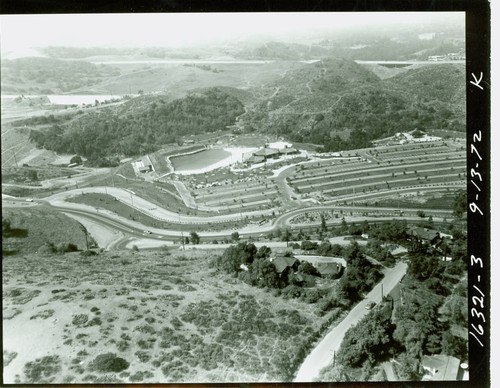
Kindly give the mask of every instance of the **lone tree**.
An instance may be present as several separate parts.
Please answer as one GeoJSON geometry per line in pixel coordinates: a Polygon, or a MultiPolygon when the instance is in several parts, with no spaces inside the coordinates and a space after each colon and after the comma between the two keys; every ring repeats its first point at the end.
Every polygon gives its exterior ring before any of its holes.
{"type": "Polygon", "coordinates": [[[195,245],[200,243],[200,238],[198,234],[196,232],[192,231],[190,233],[190,238],[192,243],[195,244],[195,245]]]}
{"type": "Polygon", "coordinates": [[[2,217],[2,236],[7,237],[9,234],[10,236],[11,228],[11,224],[10,220],[7,219],[2,217]]]}
{"type": "Polygon", "coordinates": [[[79,164],[83,163],[82,162],[82,158],[78,155],[73,156],[70,160],[70,164],[76,163],[79,164]]]}
{"type": "Polygon", "coordinates": [[[239,241],[240,237],[239,233],[236,231],[232,233],[231,236],[232,241],[236,242],[239,241]]]}
{"type": "Polygon", "coordinates": [[[453,206],[453,213],[456,218],[461,218],[464,213],[466,212],[467,208],[467,194],[466,190],[458,190],[456,194],[454,199],[453,206]]]}
{"type": "Polygon", "coordinates": [[[321,229],[323,232],[327,231],[326,219],[325,218],[324,214],[321,214],[321,229]]]}

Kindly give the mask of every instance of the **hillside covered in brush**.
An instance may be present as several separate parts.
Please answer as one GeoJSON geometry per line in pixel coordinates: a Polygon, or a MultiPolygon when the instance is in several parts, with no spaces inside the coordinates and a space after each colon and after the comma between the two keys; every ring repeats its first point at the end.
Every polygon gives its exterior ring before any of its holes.
{"type": "Polygon", "coordinates": [[[30,57],[9,60],[7,59],[2,61],[1,68],[2,75],[1,80],[2,93],[23,94],[49,94],[62,93],[84,87],[90,87],[103,81],[112,76],[116,76],[120,74],[119,70],[113,67],[105,65],[97,65],[83,61],[67,61],[50,58],[30,57]]]}
{"type": "Polygon", "coordinates": [[[160,97],[153,99],[149,98],[147,104],[139,105],[134,99],[118,109],[108,108],[95,113],[91,113],[66,125],[55,125],[44,131],[31,130],[30,137],[40,147],[63,153],[74,153],[87,157],[91,163],[106,165],[106,158],[112,155],[132,156],[147,153],[158,149],[160,145],[174,142],[186,135],[217,131],[233,123],[236,117],[244,112],[243,106],[239,100],[216,88],[212,88],[196,94],[190,94],[184,98],[168,102],[160,97]]]}
{"type": "Polygon", "coordinates": [[[439,128],[465,132],[465,75],[463,66],[442,64],[426,66],[407,71],[389,79],[381,80],[370,71],[357,63],[343,59],[325,59],[320,61],[286,73],[282,79],[268,85],[268,95],[257,104],[249,108],[249,112],[243,116],[245,130],[275,133],[293,141],[313,143],[323,146],[328,151],[365,147],[369,146],[372,140],[392,135],[398,132],[439,128]]]}

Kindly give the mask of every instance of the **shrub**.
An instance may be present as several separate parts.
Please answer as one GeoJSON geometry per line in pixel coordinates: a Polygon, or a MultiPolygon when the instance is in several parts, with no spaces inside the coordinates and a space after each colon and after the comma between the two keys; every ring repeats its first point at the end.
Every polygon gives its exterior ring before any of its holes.
{"type": "Polygon", "coordinates": [[[154,376],[154,375],[152,372],[148,371],[139,371],[134,374],[130,376],[130,381],[135,382],[141,382],[148,378],[150,378],[154,376]]]}
{"type": "Polygon", "coordinates": [[[151,355],[147,352],[142,350],[139,350],[135,352],[135,354],[138,358],[140,362],[146,363],[147,362],[151,359],[151,355]]]}
{"type": "Polygon", "coordinates": [[[73,252],[77,251],[78,249],[78,248],[75,244],[69,243],[59,243],[55,248],[55,249],[58,253],[73,252]]]}
{"type": "Polygon", "coordinates": [[[59,356],[54,355],[52,356],[47,356],[37,359],[34,361],[26,363],[24,367],[24,373],[29,383],[46,383],[50,382],[54,379],[54,375],[60,372],[62,368],[61,367],[62,362],[59,356]]]}
{"type": "Polygon", "coordinates": [[[120,260],[121,264],[123,265],[127,265],[132,263],[132,260],[130,258],[126,257],[122,257],[120,260]]]}
{"type": "Polygon", "coordinates": [[[102,323],[102,321],[100,317],[94,317],[93,319],[88,322],[87,326],[101,325],[102,323]]]}
{"type": "Polygon", "coordinates": [[[103,373],[114,372],[120,372],[127,369],[130,364],[125,359],[118,357],[113,353],[106,353],[97,356],[89,365],[89,368],[91,371],[95,371],[103,373]]]}
{"type": "Polygon", "coordinates": [[[129,349],[130,345],[128,341],[124,340],[121,340],[116,344],[118,351],[123,352],[129,349]]]}
{"type": "Polygon", "coordinates": [[[49,242],[48,242],[44,244],[38,249],[38,253],[41,255],[48,255],[52,254],[56,252],[56,248],[53,243],[49,242]]]}
{"type": "Polygon", "coordinates": [[[97,252],[90,250],[85,250],[81,252],[80,251],[80,256],[82,257],[86,257],[93,256],[97,255],[97,252]]]}
{"type": "Polygon", "coordinates": [[[88,316],[85,314],[80,314],[73,316],[73,318],[72,323],[75,325],[81,325],[85,324],[88,320],[88,316]]]}

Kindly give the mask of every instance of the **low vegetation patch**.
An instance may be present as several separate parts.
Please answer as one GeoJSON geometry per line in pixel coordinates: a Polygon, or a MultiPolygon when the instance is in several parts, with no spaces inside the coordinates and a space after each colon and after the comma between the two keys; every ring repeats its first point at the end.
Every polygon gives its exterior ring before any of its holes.
{"type": "Polygon", "coordinates": [[[51,355],[36,359],[36,360],[26,363],[24,367],[24,374],[26,377],[28,383],[50,383],[54,381],[58,373],[61,371],[62,367],[61,366],[62,362],[59,356],[55,355],[51,355]]]}
{"type": "Polygon", "coordinates": [[[106,353],[97,356],[89,365],[89,370],[96,371],[102,373],[116,372],[120,372],[127,369],[130,365],[129,362],[113,353],[106,353]]]}

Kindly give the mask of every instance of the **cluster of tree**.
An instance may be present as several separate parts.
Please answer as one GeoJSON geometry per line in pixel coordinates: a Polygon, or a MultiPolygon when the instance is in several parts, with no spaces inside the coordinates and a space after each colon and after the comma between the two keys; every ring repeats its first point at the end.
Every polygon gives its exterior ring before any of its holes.
{"type": "Polygon", "coordinates": [[[51,114],[47,115],[36,116],[25,119],[15,121],[10,124],[15,127],[28,126],[32,126],[52,124],[61,123],[70,119],[74,116],[70,114],[53,116],[55,115],[51,114]]]}
{"type": "MultiPolygon", "coordinates": [[[[437,354],[441,353],[456,357],[461,360],[467,360],[467,347],[466,336],[460,336],[460,331],[466,331],[468,321],[467,302],[467,286],[466,280],[462,280],[467,268],[466,262],[467,256],[467,240],[459,225],[452,228],[453,240],[447,240],[438,248],[424,242],[416,249],[409,251],[410,262],[403,290],[404,305],[397,308],[395,313],[396,323],[394,338],[404,346],[406,357],[419,360],[424,354],[437,354]],[[451,261],[442,261],[443,252],[451,257],[451,261]],[[452,325],[459,328],[459,330],[451,330],[452,325]]],[[[418,363],[408,363],[402,371],[410,376],[416,374],[418,363]]]]}
{"type": "MultiPolygon", "coordinates": [[[[461,226],[450,225],[450,231],[453,235],[453,239],[447,242],[452,261],[442,261],[442,252],[425,242],[419,242],[419,248],[409,249],[409,265],[407,274],[401,285],[400,299],[394,301],[395,311],[391,319],[391,303],[386,303],[382,309],[376,309],[347,332],[338,354],[338,364],[327,373],[335,381],[347,381],[378,362],[382,362],[390,356],[397,357],[397,372],[400,379],[413,380],[421,378],[420,361],[423,355],[443,354],[453,356],[461,360],[467,360],[467,328],[468,320],[467,281],[463,277],[466,272],[467,242],[461,226]]],[[[404,243],[408,243],[405,223],[383,223],[370,225],[370,234],[376,235],[379,240],[370,240],[366,248],[366,252],[372,253],[381,249],[380,240],[404,243]]],[[[341,286],[349,277],[349,270],[352,266],[348,259],[347,273],[340,281],[341,286]]],[[[352,248],[350,256],[359,257],[356,248],[352,248]]]]}
{"type": "Polygon", "coordinates": [[[393,220],[379,223],[374,223],[369,225],[368,232],[370,237],[384,242],[392,242],[405,245],[407,241],[408,236],[407,231],[408,226],[406,220],[397,220],[393,220]]]}
{"type": "Polygon", "coordinates": [[[220,70],[214,67],[213,69],[210,65],[206,65],[190,64],[187,63],[183,65],[186,67],[193,67],[198,68],[205,71],[210,71],[214,73],[224,72],[222,71],[224,70],[220,70]]]}
{"type": "Polygon", "coordinates": [[[217,131],[233,124],[236,117],[244,112],[241,102],[235,98],[213,87],[199,94],[192,94],[168,103],[154,102],[141,112],[130,112],[123,116],[114,113],[110,109],[100,111],[100,114],[90,114],[83,117],[69,126],[55,125],[44,131],[30,131],[30,138],[40,147],[63,153],[75,153],[86,157],[90,164],[110,163],[112,155],[133,156],[152,152],[158,149],[160,145],[175,142],[185,135],[217,131]]]}
{"type": "Polygon", "coordinates": [[[350,367],[359,367],[366,363],[373,365],[377,362],[385,359],[393,353],[394,346],[393,335],[395,327],[391,321],[392,310],[389,303],[384,303],[382,308],[373,310],[359,321],[357,325],[347,330],[337,354],[338,360],[342,365],[350,367]]]}
{"type": "Polygon", "coordinates": [[[319,290],[304,288],[312,278],[320,276],[320,274],[312,264],[305,261],[301,262],[297,269],[289,268],[280,273],[277,272],[276,267],[269,259],[272,250],[265,245],[257,249],[254,244],[246,242],[241,242],[236,245],[231,246],[224,251],[224,253],[215,260],[215,266],[220,270],[232,275],[253,286],[265,288],[277,289],[282,296],[287,297],[301,298],[309,303],[316,303],[323,295],[319,290]]]}
{"type": "Polygon", "coordinates": [[[392,266],[396,262],[395,258],[391,253],[390,249],[385,246],[381,244],[380,240],[374,239],[370,239],[367,244],[364,250],[366,254],[372,257],[386,266],[392,266]]]}
{"type": "Polygon", "coordinates": [[[373,287],[382,277],[381,273],[371,262],[367,260],[360,247],[355,241],[344,252],[347,266],[344,274],[340,280],[338,286],[338,295],[340,299],[348,302],[348,304],[362,299],[364,293],[370,291],[373,287]]]}

